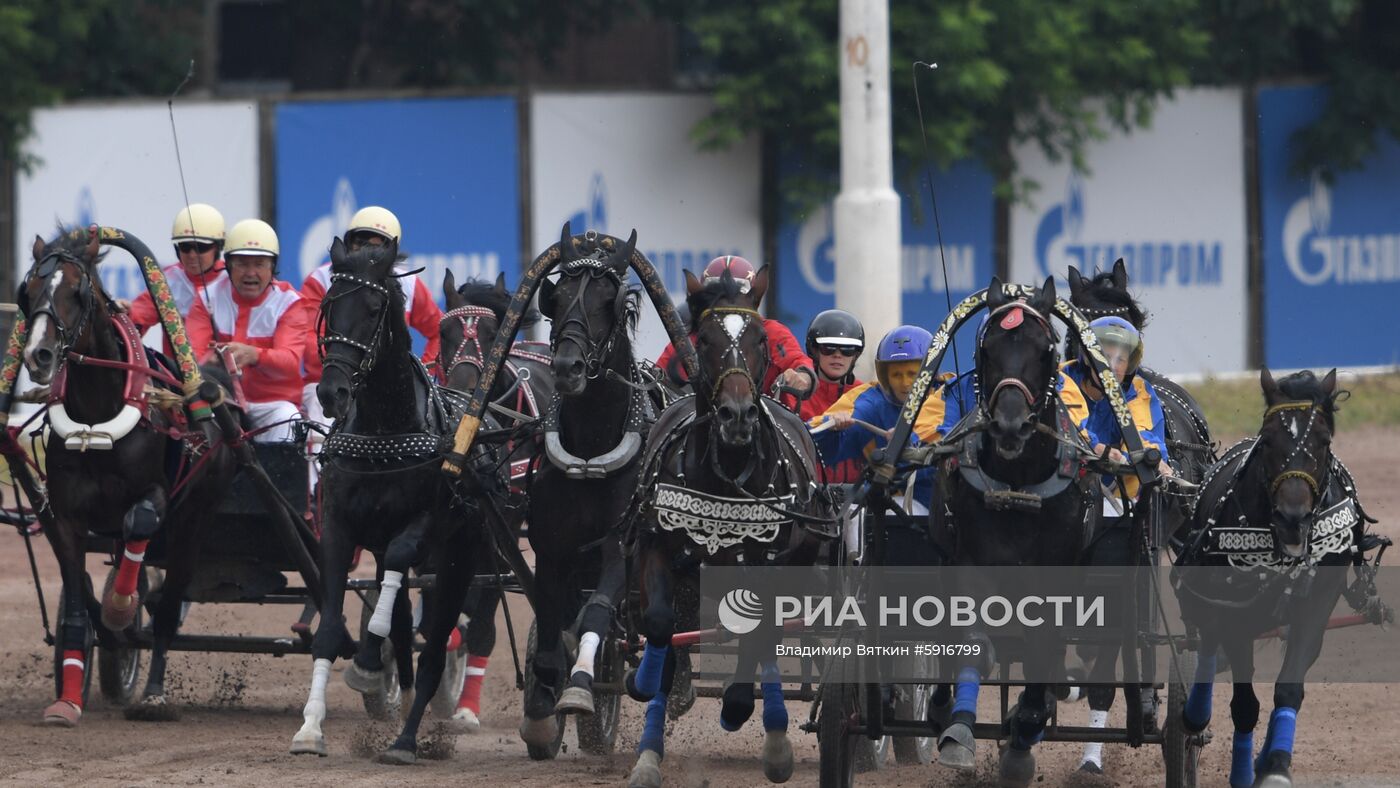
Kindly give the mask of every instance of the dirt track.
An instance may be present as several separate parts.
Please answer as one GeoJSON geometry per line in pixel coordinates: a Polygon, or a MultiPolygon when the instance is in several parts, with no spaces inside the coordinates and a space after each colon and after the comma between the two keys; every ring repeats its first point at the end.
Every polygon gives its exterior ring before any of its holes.
{"type": "MultiPolygon", "coordinates": [[[[79,729],[68,731],[39,726],[40,711],[54,698],[50,649],[45,647],[22,541],[8,529],[0,535],[0,659],[7,668],[0,677],[0,784],[152,785],[156,784],[375,785],[401,780],[530,786],[623,784],[630,769],[641,720],[641,706],[625,700],[622,732],[616,755],[602,759],[578,753],[572,728],[556,762],[530,762],[516,733],[519,704],[503,625],[483,696],[484,731],[474,736],[441,737],[434,748],[452,755],[401,770],[373,763],[368,757],[389,741],[393,728],[369,723],[355,694],[341,683],[338,663],[327,692],[329,758],[287,755],[290,738],[300,725],[311,660],[230,655],[172,654],[168,689],[182,710],[179,723],[130,723],[94,692],[79,729]]],[[[1298,786],[1400,786],[1399,685],[1310,685],[1300,718],[1294,768],[1298,786]]],[[[756,758],[763,736],[755,720],[739,734],[725,734],[718,728],[718,702],[703,700],[671,729],[664,769],[671,786],[750,786],[764,783],[756,758]]],[[[1367,507],[1388,534],[1400,537],[1400,489],[1394,469],[1400,460],[1400,429],[1373,429],[1340,436],[1336,448],[1356,476],[1367,507]]],[[[1160,753],[1150,748],[1106,747],[1108,779],[1081,780],[1071,776],[1080,746],[1054,743],[1039,747],[1040,785],[1143,786],[1162,785],[1160,753]]],[[[296,615],[289,607],[195,606],[186,624],[188,632],[283,634],[296,615]]],[[[992,784],[994,745],[981,741],[979,780],[956,779],[936,766],[894,768],[858,777],[859,784],[905,786],[992,784]]],[[[1203,752],[1202,785],[1223,785],[1228,767],[1228,692],[1219,687],[1216,702],[1216,740],[1203,752]]],[[[789,706],[798,764],[791,785],[817,784],[816,737],[795,730],[806,717],[806,704],[789,706]]],[[[59,574],[44,542],[35,545],[52,607],[59,574]]],[[[1062,711],[1066,720],[1083,721],[1088,711],[1082,704],[1062,711]]],[[[522,601],[514,600],[518,634],[529,621],[522,601]]],[[[1268,714],[1269,687],[1258,689],[1268,714]]]]}

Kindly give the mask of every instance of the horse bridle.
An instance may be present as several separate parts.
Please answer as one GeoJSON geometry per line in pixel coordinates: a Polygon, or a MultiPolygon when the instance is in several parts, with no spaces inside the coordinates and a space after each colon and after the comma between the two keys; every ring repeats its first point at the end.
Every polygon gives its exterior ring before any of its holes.
{"type": "MultiPolygon", "coordinates": [[[[722,323],[724,318],[731,315],[740,317],[743,322],[737,331],[731,331],[725,326],[725,332],[729,338],[729,343],[722,358],[727,366],[716,376],[709,387],[709,402],[713,403],[718,397],[720,388],[726,379],[733,375],[740,375],[747,380],[756,400],[761,392],[758,384],[749,369],[748,359],[741,345],[742,338],[755,320],[762,321],[762,317],[755,309],[747,307],[721,306],[707,309],[701,315],[697,325],[708,320],[717,319],[722,323]]],[[[769,363],[767,343],[762,343],[761,350],[765,366],[769,363]]]]}
{"type": "Polygon", "coordinates": [[[594,257],[586,257],[565,262],[561,267],[564,277],[581,279],[580,286],[561,319],[555,322],[550,338],[551,353],[556,353],[563,342],[568,341],[578,346],[584,361],[586,378],[591,381],[600,375],[606,359],[610,356],[619,336],[626,328],[625,312],[628,304],[625,280],[610,262],[594,257]],[[590,283],[607,277],[616,284],[618,292],[614,302],[614,326],[606,339],[599,343],[592,339],[591,325],[583,301],[590,283]]]}
{"type": "Polygon", "coordinates": [[[441,372],[443,381],[448,380],[456,367],[464,363],[483,372],[485,352],[481,344],[477,325],[482,318],[497,319],[498,315],[494,310],[476,305],[465,305],[447,311],[440,322],[440,326],[451,320],[458,321],[463,333],[463,338],[454,351],[451,358],[441,372]],[[469,353],[469,345],[473,352],[469,353]]]}
{"type": "Polygon", "coordinates": [[[1308,419],[1302,430],[1295,433],[1291,428],[1289,433],[1294,434],[1295,443],[1284,463],[1284,469],[1269,482],[1268,491],[1271,499],[1283,482],[1293,478],[1301,479],[1307,484],[1314,497],[1315,509],[1321,505],[1322,495],[1327,477],[1320,482],[1314,475],[1301,468],[1290,468],[1300,453],[1305,455],[1315,463],[1323,465],[1325,472],[1330,474],[1330,463],[1324,465],[1306,448],[1306,439],[1312,430],[1318,414],[1324,406],[1311,401],[1291,401],[1274,405],[1267,409],[1264,417],[1266,421],[1272,416],[1295,410],[1309,410],[1308,419]]]}
{"type": "Polygon", "coordinates": [[[1018,300],[1004,304],[989,312],[986,327],[990,327],[994,318],[1003,313],[1018,309],[1034,318],[1050,334],[1050,349],[1053,357],[1050,365],[1051,371],[1048,381],[1038,396],[1034,395],[1027,385],[1018,378],[1008,377],[1000,380],[987,397],[979,396],[982,389],[982,376],[984,371],[982,337],[978,337],[978,355],[974,375],[974,385],[979,410],[984,418],[990,420],[990,407],[1004,388],[1012,388],[1021,393],[1030,407],[1028,420],[1035,421],[1056,391],[1059,374],[1058,351],[1058,335],[1047,317],[1023,301],[1018,300]]]}
{"type": "MultiPolygon", "coordinates": [[[[331,273],[330,278],[331,283],[343,282],[353,286],[347,291],[333,296],[328,292],[322,302],[316,325],[318,354],[324,368],[339,367],[349,376],[352,400],[361,382],[377,363],[383,336],[387,330],[389,311],[392,301],[391,294],[387,287],[371,280],[348,273],[331,273]],[[362,343],[345,335],[332,333],[329,317],[333,302],[366,288],[376,292],[384,298],[383,306],[379,309],[374,331],[368,344],[362,343]],[[359,364],[353,363],[337,354],[327,352],[331,344],[342,344],[360,351],[359,364]]],[[[396,279],[407,274],[396,274],[391,277],[396,279]]]]}
{"type": "Polygon", "coordinates": [[[85,265],[74,254],[56,250],[37,261],[25,279],[42,277],[46,280],[59,270],[59,265],[72,264],[77,268],[80,278],[77,290],[81,307],[81,313],[78,323],[70,330],[54,310],[54,295],[52,285],[47,283],[40,295],[40,302],[38,306],[26,303],[23,311],[31,326],[39,315],[49,316],[59,337],[58,359],[61,364],[71,346],[83,333],[95,310],[95,301],[91,277],[85,265]]]}

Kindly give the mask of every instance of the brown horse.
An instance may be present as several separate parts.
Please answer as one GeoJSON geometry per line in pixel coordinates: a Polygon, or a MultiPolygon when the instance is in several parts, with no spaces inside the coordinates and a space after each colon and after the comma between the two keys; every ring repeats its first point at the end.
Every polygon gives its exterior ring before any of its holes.
{"type": "Polygon", "coordinates": [[[74,727],[82,714],[86,645],[93,630],[101,643],[116,645],[118,634],[133,623],[138,603],[138,581],[147,552],[166,567],[165,582],[154,595],[154,643],[148,680],[141,700],[127,709],[128,719],[170,719],[175,715],[164,696],[166,653],[178,629],[181,605],[197,564],[200,536],[234,472],[232,453],[222,444],[209,445],[199,433],[183,433],[170,415],[143,399],[141,381],[153,373],[146,371],[138,335],[101,287],[99,241],[96,231],[74,230],[48,243],[36,237],[33,247],[34,263],[25,278],[20,303],[30,327],[23,360],[34,383],[52,385],[48,410],[47,489],[54,525],[45,529],[63,578],[63,611],[58,634],[64,654],[59,699],[44,711],[45,724],[74,727]],[[122,546],[119,567],[105,590],[99,609],[85,567],[88,533],[115,538],[122,546]],[[102,361],[131,365],[127,368],[100,365],[102,361]]]}

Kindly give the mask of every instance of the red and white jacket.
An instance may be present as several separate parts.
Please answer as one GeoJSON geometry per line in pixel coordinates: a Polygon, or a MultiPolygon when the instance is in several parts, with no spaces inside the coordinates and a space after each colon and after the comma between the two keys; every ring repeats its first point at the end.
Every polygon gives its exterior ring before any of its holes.
{"type": "Polygon", "coordinates": [[[286,401],[300,406],[302,393],[301,372],[303,349],[311,327],[297,291],[287,282],[274,279],[257,300],[245,300],[226,277],[209,286],[206,297],[210,305],[206,310],[204,299],[196,300],[187,322],[187,332],[196,358],[203,359],[211,353],[211,346],[216,342],[238,342],[259,348],[258,364],[242,369],[244,394],[251,403],[286,401]],[[218,328],[217,336],[213,333],[210,314],[218,328]]]}
{"type": "MultiPolygon", "coordinates": [[[[401,277],[399,281],[406,297],[406,318],[408,325],[424,336],[427,341],[422,358],[423,363],[431,368],[437,361],[440,350],[440,325],[443,315],[427,286],[416,273],[401,277]]],[[[317,314],[330,285],[331,265],[328,261],[315,269],[303,282],[301,293],[310,328],[305,339],[304,362],[305,369],[304,382],[307,386],[318,383],[322,376],[321,358],[318,352],[317,314]]],[[[395,272],[402,273],[409,269],[401,262],[395,266],[395,272]]]]}
{"type": "MultiPolygon", "coordinates": [[[[213,267],[203,277],[203,286],[199,277],[190,278],[181,264],[177,263],[161,268],[180,315],[187,321],[195,301],[196,293],[221,281],[227,281],[227,275],[223,260],[216,260],[213,267]]],[[[129,317],[142,334],[153,327],[162,325],[160,318],[150,293],[144,291],[130,304],[129,317]]],[[[164,350],[167,355],[174,357],[168,337],[164,337],[164,350]]],[[[208,303],[206,294],[204,300],[208,303]]]]}

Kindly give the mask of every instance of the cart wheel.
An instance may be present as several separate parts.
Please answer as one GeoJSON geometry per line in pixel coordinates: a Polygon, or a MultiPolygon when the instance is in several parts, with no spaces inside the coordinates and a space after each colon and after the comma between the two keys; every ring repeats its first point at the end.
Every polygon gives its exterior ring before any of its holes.
{"type": "MultiPolygon", "coordinates": [[[[618,691],[594,692],[595,713],[591,715],[576,715],[579,746],[584,752],[594,755],[608,755],[613,752],[618,734],[622,696],[618,691]]],[[[595,683],[621,684],[623,678],[624,666],[616,637],[607,636],[599,650],[595,672],[595,683]]]]}
{"type": "MultiPolygon", "coordinates": [[[[537,647],[537,624],[532,622],[528,636],[524,669],[524,698],[531,697],[538,683],[533,670],[537,647]]],[[[566,714],[556,714],[556,722],[557,732],[555,738],[550,744],[542,746],[526,744],[529,757],[533,760],[552,760],[558,755],[562,742],[566,719],[566,714]]]]}
{"type": "Polygon", "coordinates": [[[861,685],[856,682],[856,667],[850,661],[842,660],[832,666],[831,675],[824,677],[820,690],[820,706],[818,724],[819,764],[819,783],[822,788],[847,788],[853,785],[857,761],[857,749],[863,745],[874,745],[865,736],[850,731],[852,721],[860,714],[861,685]]]}
{"type": "MultiPolygon", "coordinates": [[[[893,739],[893,751],[898,765],[927,765],[934,759],[936,751],[936,739],[930,735],[925,737],[899,737],[893,739]]],[[[901,695],[896,705],[896,717],[901,720],[927,720],[929,700],[933,689],[932,685],[922,684],[900,685],[901,695]]]]}
{"type": "MultiPolygon", "coordinates": [[[[135,645],[125,644],[113,648],[97,647],[98,676],[101,695],[107,701],[119,707],[125,707],[135,702],[139,695],[142,660],[140,651],[135,645]]],[[[138,576],[137,605],[134,619],[127,632],[139,631],[143,627],[145,610],[140,602],[146,598],[148,588],[147,573],[143,569],[138,576]]],[[[108,573],[103,592],[104,599],[115,581],[117,570],[114,566],[108,573]]]]}
{"type": "MultiPolygon", "coordinates": [[[[361,694],[366,713],[373,719],[381,721],[398,719],[402,699],[402,695],[398,680],[394,649],[390,639],[384,638],[381,647],[383,692],[361,694]]],[[[359,636],[362,642],[369,635],[368,626],[378,599],[379,594],[378,589],[367,591],[361,613],[359,636]]]]}
{"type": "Polygon", "coordinates": [[[1194,675],[1194,652],[1183,652],[1173,663],[1168,691],[1167,716],[1164,727],[1163,748],[1166,776],[1166,785],[1176,788],[1196,788],[1203,734],[1191,735],[1184,729],[1182,717],[1187,695],[1185,676],[1194,675]]]}
{"type": "MultiPolygon", "coordinates": [[[[62,681],[65,644],[61,641],[62,623],[65,617],[66,606],[62,587],[60,589],[59,602],[56,614],[56,620],[59,624],[53,649],[53,663],[55,690],[55,699],[62,696],[62,681]]],[[[83,708],[87,708],[93,668],[94,631],[90,623],[85,634],[85,641],[81,646],[84,656],[85,667],[83,676],[82,703],[83,708]]]]}

